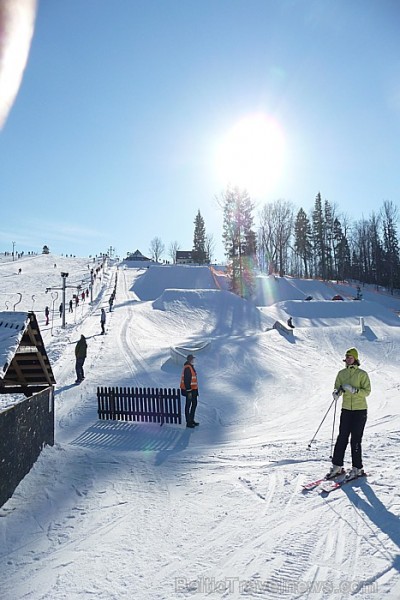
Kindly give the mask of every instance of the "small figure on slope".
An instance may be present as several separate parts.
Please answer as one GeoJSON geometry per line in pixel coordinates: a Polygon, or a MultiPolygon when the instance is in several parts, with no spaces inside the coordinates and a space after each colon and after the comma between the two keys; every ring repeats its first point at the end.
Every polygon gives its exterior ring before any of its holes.
{"type": "Polygon", "coordinates": [[[75,349],[76,364],[75,365],[77,379],[75,383],[79,383],[84,380],[84,372],[83,367],[87,354],[87,342],[85,337],[82,333],[80,340],[77,343],[75,349]]]}
{"type": "Polygon", "coordinates": [[[186,427],[193,428],[200,424],[194,420],[196,408],[197,408],[198,388],[197,374],[193,364],[194,359],[194,355],[189,354],[183,368],[180,384],[181,393],[186,399],[185,409],[186,427]]]}
{"type": "Polygon", "coordinates": [[[102,308],[101,311],[100,324],[101,322],[101,334],[104,335],[105,333],[106,314],[106,313],[104,308],[102,308]]]}

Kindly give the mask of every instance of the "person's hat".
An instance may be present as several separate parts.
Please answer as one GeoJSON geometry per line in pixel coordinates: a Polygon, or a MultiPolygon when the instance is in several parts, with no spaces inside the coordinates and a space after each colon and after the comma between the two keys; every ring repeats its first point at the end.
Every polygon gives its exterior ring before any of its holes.
{"type": "Polygon", "coordinates": [[[195,358],[193,354],[189,354],[187,357],[187,361],[193,360],[195,358]]]}
{"type": "Polygon", "coordinates": [[[345,354],[347,356],[353,356],[355,360],[358,360],[358,350],[355,348],[351,348],[347,350],[345,354]]]}

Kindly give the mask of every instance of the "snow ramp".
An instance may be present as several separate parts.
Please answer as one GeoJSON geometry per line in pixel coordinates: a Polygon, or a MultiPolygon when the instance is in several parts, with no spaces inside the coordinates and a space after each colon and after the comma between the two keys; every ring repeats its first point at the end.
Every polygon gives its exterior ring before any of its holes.
{"type": "Polygon", "coordinates": [[[172,265],[166,265],[164,266],[152,266],[145,270],[142,276],[136,279],[132,289],[142,301],[156,300],[166,289],[202,289],[217,290],[220,286],[208,266],[172,265]]]}

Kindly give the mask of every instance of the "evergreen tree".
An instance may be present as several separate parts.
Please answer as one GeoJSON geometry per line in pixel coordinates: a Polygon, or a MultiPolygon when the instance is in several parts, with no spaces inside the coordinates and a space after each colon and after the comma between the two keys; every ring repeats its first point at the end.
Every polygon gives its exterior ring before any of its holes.
{"type": "Polygon", "coordinates": [[[314,254],[315,270],[316,274],[324,279],[328,278],[327,277],[325,243],[325,226],[322,205],[321,195],[319,192],[316,197],[312,216],[313,228],[313,238],[314,254]]]}
{"type": "Polygon", "coordinates": [[[209,262],[209,258],[207,255],[206,244],[207,242],[206,233],[204,220],[201,214],[199,209],[194,222],[195,227],[194,230],[193,246],[192,255],[194,262],[201,265],[209,262]]]}
{"type": "Polygon", "coordinates": [[[344,280],[345,278],[350,276],[351,270],[350,251],[348,242],[345,235],[344,235],[341,223],[338,218],[335,218],[333,225],[333,255],[334,275],[336,279],[344,280]]]}
{"type": "Polygon", "coordinates": [[[310,272],[310,264],[312,257],[312,234],[310,222],[304,210],[301,207],[295,219],[294,232],[295,238],[294,247],[302,262],[302,266],[304,267],[304,276],[308,279],[310,272]]]}
{"type": "Polygon", "coordinates": [[[329,202],[325,199],[324,208],[324,227],[323,231],[324,235],[324,249],[326,269],[326,278],[331,280],[334,276],[334,258],[333,260],[334,252],[334,223],[333,208],[329,202]]]}
{"type": "Polygon", "coordinates": [[[372,213],[370,220],[370,228],[371,250],[372,257],[371,266],[371,270],[369,282],[378,285],[379,276],[382,272],[383,266],[383,249],[382,244],[379,233],[380,227],[380,217],[372,213]]]}
{"type": "Polygon", "coordinates": [[[399,245],[396,228],[396,222],[398,219],[398,208],[391,202],[385,200],[382,211],[383,238],[384,258],[384,267],[387,284],[393,294],[394,287],[400,287],[399,262],[400,264],[399,253],[399,245]]]}

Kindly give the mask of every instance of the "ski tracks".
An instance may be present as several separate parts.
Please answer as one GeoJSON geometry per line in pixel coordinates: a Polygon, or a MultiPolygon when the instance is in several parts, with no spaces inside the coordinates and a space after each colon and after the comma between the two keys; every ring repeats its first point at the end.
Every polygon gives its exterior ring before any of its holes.
{"type": "Polygon", "coordinates": [[[73,469],[66,461],[62,466],[62,472],[50,477],[52,457],[34,467],[41,471],[43,492],[36,491],[37,495],[36,504],[43,504],[41,519],[32,520],[28,506],[33,491],[22,485],[14,501],[27,507],[23,514],[11,513],[8,517],[22,519],[26,540],[22,548],[16,538],[12,544],[8,539],[8,547],[13,546],[6,556],[0,556],[0,565],[5,578],[1,584],[3,600],[38,598],[37,589],[41,592],[40,598],[64,598],[67,589],[70,597],[74,597],[75,584],[87,580],[86,590],[97,598],[123,598],[122,591],[116,591],[112,576],[97,583],[92,577],[90,567],[102,562],[106,571],[108,562],[121,571],[121,581],[132,586],[133,598],[135,589],[139,589],[138,598],[144,581],[151,576],[152,556],[148,562],[149,573],[138,574],[129,570],[129,559],[134,562],[133,554],[140,548],[142,553],[148,548],[159,547],[162,554],[168,536],[171,519],[171,511],[169,489],[152,465],[143,460],[127,460],[125,455],[113,454],[111,461],[106,451],[101,453],[78,450],[75,454],[73,469]],[[38,565],[45,562],[46,582],[42,579],[38,565]],[[121,555],[121,546],[126,556],[126,562],[122,564],[114,558],[121,555]],[[49,520],[44,509],[50,505],[55,508],[48,511],[50,515],[58,516],[49,520]],[[91,528],[85,524],[89,520],[91,528]]]}

